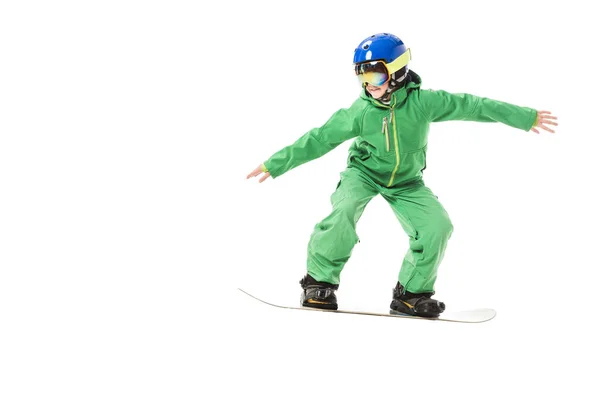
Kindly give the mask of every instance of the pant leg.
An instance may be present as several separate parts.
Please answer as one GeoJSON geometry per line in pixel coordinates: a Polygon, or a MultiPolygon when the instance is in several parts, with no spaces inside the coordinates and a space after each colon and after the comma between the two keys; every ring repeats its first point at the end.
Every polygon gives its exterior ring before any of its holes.
{"type": "Polygon", "coordinates": [[[308,248],[307,268],[308,274],[318,281],[334,284],[339,284],[341,271],[351,255],[353,248],[358,241],[356,230],[356,225],[369,201],[378,193],[376,185],[362,172],[355,168],[348,168],[340,174],[341,178],[335,191],[331,196],[332,212],[324,219],[316,225],[309,241],[308,248]]]}
{"type": "Polygon", "coordinates": [[[443,258],[447,244],[453,230],[453,226],[446,211],[432,191],[421,182],[409,188],[386,191],[383,195],[390,205],[405,231],[409,236],[409,249],[403,261],[398,279],[401,284],[409,291],[413,293],[433,292],[439,266],[443,258]]]}

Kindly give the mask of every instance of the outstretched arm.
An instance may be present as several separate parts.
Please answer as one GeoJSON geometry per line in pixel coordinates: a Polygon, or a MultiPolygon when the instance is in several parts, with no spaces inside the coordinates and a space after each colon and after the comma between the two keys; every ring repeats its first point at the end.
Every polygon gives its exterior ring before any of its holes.
{"type": "Polygon", "coordinates": [[[362,122],[362,114],[364,110],[364,104],[358,100],[349,109],[342,109],[335,113],[322,127],[313,129],[301,137],[294,143],[285,147],[274,154],[266,161],[248,175],[247,179],[265,173],[258,182],[262,182],[270,176],[275,178],[298,166],[322,156],[346,141],[359,135],[362,122]]]}
{"type": "Polygon", "coordinates": [[[509,126],[528,131],[534,126],[538,114],[535,109],[527,107],[523,107],[492,99],[476,96],[469,94],[456,94],[450,93],[440,90],[436,91],[432,90],[421,90],[419,94],[419,103],[424,114],[429,121],[436,122],[455,120],[459,120],[483,122],[499,122],[509,126]]]}

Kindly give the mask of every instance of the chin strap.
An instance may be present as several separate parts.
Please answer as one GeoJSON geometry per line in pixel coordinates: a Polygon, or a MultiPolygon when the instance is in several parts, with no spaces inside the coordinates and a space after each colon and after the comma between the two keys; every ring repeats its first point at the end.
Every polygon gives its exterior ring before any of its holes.
{"type": "Polygon", "coordinates": [[[385,94],[378,100],[385,104],[389,104],[390,99],[393,92],[400,88],[404,86],[404,82],[408,74],[409,69],[407,67],[403,67],[398,71],[394,72],[391,76],[389,86],[385,94]]]}

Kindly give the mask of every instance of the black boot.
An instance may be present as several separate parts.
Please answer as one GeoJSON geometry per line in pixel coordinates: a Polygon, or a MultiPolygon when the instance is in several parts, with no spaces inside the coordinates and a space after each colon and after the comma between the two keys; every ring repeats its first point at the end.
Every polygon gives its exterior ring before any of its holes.
{"type": "Polygon", "coordinates": [[[437,318],[445,309],[445,304],[430,297],[434,294],[434,292],[417,294],[406,291],[399,281],[393,291],[393,299],[390,306],[392,313],[398,313],[413,316],[432,318],[437,318]]]}
{"type": "Polygon", "coordinates": [[[301,306],[308,307],[333,310],[337,310],[338,307],[335,292],[338,289],[339,285],[317,281],[308,274],[299,281],[303,289],[301,297],[301,306]]]}

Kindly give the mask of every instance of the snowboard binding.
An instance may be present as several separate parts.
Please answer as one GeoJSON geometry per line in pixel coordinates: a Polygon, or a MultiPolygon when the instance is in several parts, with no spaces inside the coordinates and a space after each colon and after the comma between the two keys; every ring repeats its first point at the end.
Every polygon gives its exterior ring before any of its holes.
{"type": "Polygon", "coordinates": [[[339,286],[339,285],[317,281],[308,274],[299,281],[303,289],[301,297],[301,305],[304,307],[308,307],[332,310],[337,310],[338,308],[337,299],[335,293],[339,286]]]}
{"type": "Polygon", "coordinates": [[[431,298],[435,292],[417,294],[406,291],[404,287],[398,282],[396,286],[393,290],[393,299],[390,305],[391,310],[390,312],[394,314],[401,314],[429,318],[437,318],[445,309],[445,305],[444,303],[431,298]]]}

